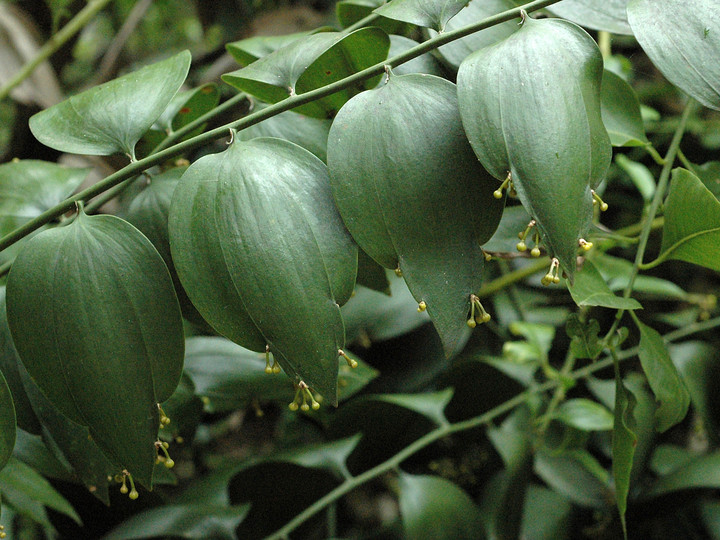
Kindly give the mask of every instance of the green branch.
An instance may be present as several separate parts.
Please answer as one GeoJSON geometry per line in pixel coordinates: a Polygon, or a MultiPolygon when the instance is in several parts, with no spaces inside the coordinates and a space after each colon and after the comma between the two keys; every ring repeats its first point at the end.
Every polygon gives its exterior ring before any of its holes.
{"type": "Polygon", "coordinates": [[[454,31],[442,34],[404,52],[331,84],[306,93],[289,97],[278,103],[243,118],[214,129],[140,160],[136,161],[94,185],[74,195],[38,216],[0,239],[0,252],[74,207],[77,200],[86,201],[108,190],[121,182],[171,158],[229,135],[231,129],[239,131],[280,113],[317,100],[355,85],[360,82],[384,72],[386,65],[397,66],[448,43],[476,32],[519,17],[521,10],[532,12],[558,2],[560,0],[535,0],[528,4],[509,10],[454,31]]]}
{"type": "MultiPolygon", "coordinates": [[[[357,487],[386,473],[400,466],[404,460],[442,438],[457,433],[486,425],[502,415],[523,404],[533,395],[551,390],[564,383],[564,378],[546,382],[523,392],[481,415],[463,421],[441,426],[418,439],[384,462],[363,473],[348,479],[304,510],[285,525],[264,540],[279,540],[287,538],[289,534],[313,516],[357,487]]],[[[663,336],[666,342],[671,342],[696,333],[720,327],[720,317],[706,321],[692,324],[663,336]]],[[[601,360],[569,373],[568,378],[577,381],[613,365],[614,360],[611,355],[601,360]]],[[[635,357],[639,351],[639,346],[615,354],[615,358],[619,361],[625,361],[635,357]]]]}
{"type": "Polygon", "coordinates": [[[53,54],[88,23],[111,0],[90,0],[86,6],[70,21],[58,32],[51,37],[42,47],[31,61],[25,64],[22,68],[5,86],[0,89],[0,101],[6,98],[12,90],[20,84],[33,73],[36,68],[53,54]]]}

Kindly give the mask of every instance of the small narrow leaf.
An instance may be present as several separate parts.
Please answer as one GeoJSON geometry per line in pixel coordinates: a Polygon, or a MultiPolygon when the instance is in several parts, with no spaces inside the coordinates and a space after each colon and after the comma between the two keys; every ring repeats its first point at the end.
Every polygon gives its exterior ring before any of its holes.
{"type": "Polygon", "coordinates": [[[720,56],[720,12],[717,8],[716,0],[665,0],[661,3],[654,0],[629,0],[627,7],[628,21],[637,40],[655,65],[669,81],[707,107],[720,110],[720,63],[714,60],[720,56]]]}
{"type": "Polygon", "coordinates": [[[472,538],[480,540],[484,537],[480,513],[479,509],[468,495],[454,483],[436,476],[412,475],[400,472],[397,483],[400,511],[405,537],[420,540],[453,540],[461,538],[472,538]]]}
{"type": "Polygon", "coordinates": [[[13,339],[23,363],[34,380],[53,404],[73,421],[88,426],[95,441],[114,463],[129,470],[142,484],[150,487],[156,452],[154,445],[159,427],[157,403],[166,400],[176,387],[181,375],[184,343],[179,307],[166,266],[146,237],[128,223],[114,216],[86,216],[82,210],[70,225],[48,230],[31,239],[12,267],[7,284],[7,316],[13,339]]]}
{"type": "Polygon", "coordinates": [[[444,413],[445,409],[452,398],[453,394],[453,389],[449,388],[444,390],[432,393],[414,394],[383,394],[372,398],[375,400],[394,404],[416,412],[426,417],[438,425],[443,425],[448,423],[444,413]]]}
{"type": "Polygon", "coordinates": [[[604,431],[613,429],[613,415],[603,406],[593,401],[581,398],[567,400],[559,407],[554,416],[558,420],[570,426],[583,431],[604,431]]]}
{"type": "Polygon", "coordinates": [[[613,475],[615,486],[615,497],[625,537],[627,537],[625,517],[634,458],[638,442],[638,437],[635,432],[635,422],[634,411],[636,400],[632,393],[627,391],[622,380],[618,365],[615,363],[615,398],[612,441],[613,475]]]}
{"type": "Polygon", "coordinates": [[[583,265],[582,271],[577,274],[574,284],[568,284],[568,288],[573,299],[578,306],[598,306],[615,309],[623,309],[628,310],[643,309],[638,301],[631,298],[625,298],[617,296],[611,291],[599,272],[592,262],[586,260],[583,265]]]}
{"type": "MultiPolygon", "coordinates": [[[[25,503],[45,506],[65,515],[80,525],[81,519],[70,503],[52,487],[50,483],[31,467],[12,457],[0,472],[0,482],[4,499],[14,507],[18,512],[23,513],[25,503]]],[[[46,518],[46,524],[50,525],[46,518]]]]}
{"type": "MultiPolygon", "coordinates": [[[[325,86],[384,60],[389,48],[389,38],[380,28],[368,27],[347,34],[339,32],[323,32],[306,36],[287,45],[245,67],[222,76],[223,81],[268,103],[276,103],[292,95],[298,95],[325,86]]],[[[377,76],[362,83],[360,88],[349,88],[308,104],[295,108],[296,112],[319,118],[332,117],[346,101],[362,88],[371,88],[379,81],[377,76]]]]}
{"type": "Polygon", "coordinates": [[[466,0],[393,0],[375,9],[374,12],[390,19],[398,20],[442,32],[447,22],[468,4],[466,0]]]}
{"type": "Polygon", "coordinates": [[[643,199],[648,202],[652,200],[656,187],[655,178],[648,168],[643,164],[632,160],[623,154],[618,154],[615,159],[616,164],[628,175],[635,186],[640,193],[643,199]]]}
{"type": "Polygon", "coordinates": [[[4,467],[12,454],[16,438],[16,423],[15,410],[11,392],[1,370],[0,373],[0,471],[4,467]]]}
{"type": "Polygon", "coordinates": [[[707,488],[716,489],[720,488],[720,452],[717,451],[703,456],[699,456],[674,470],[668,474],[660,477],[652,486],[648,492],[648,496],[655,497],[682,490],[698,488],[707,488]]]}
{"type": "Polygon", "coordinates": [[[608,474],[588,452],[583,450],[572,450],[551,453],[543,451],[536,453],[534,469],[537,475],[557,492],[562,494],[580,506],[594,508],[605,508],[607,499],[612,498],[608,483],[608,474]]]}
{"type": "Polygon", "coordinates": [[[602,76],[601,99],[601,112],[603,121],[613,146],[643,146],[649,144],[646,135],[641,115],[639,102],[634,90],[624,79],[609,70],[605,69],[602,76]]]}
{"type": "Polygon", "coordinates": [[[565,0],[546,8],[553,14],[594,30],[602,30],[616,34],[632,35],[632,31],[627,21],[626,8],[629,0],[605,0],[601,3],[594,0],[565,0]]]}
{"type": "Polygon", "coordinates": [[[31,131],[40,142],[57,150],[73,153],[95,155],[108,155],[120,152],[134,157],[135,145],[163,112],[186,78],[190,65],[191,57],[187,50],[166,60],[153,64],[109,82],[87,90],[33,116],[29,123],[31,131]]]}
{"type": "Polygon", "coordinates": [[[668,195],[665,205],[665,219],[663,229],[663,238],[660,259],[677,259],[700,265],[720,272],[720,202],[703,184],[695,175],[685,169],[677,168],[673,173],[668,195]]]}
{"type": "Polygon", "coordinates": [[[663,432],[683,420],[687,413],[690,401],[689,393],[669,355],[662,336],[655,330],[637,321],[641,336],[639,348],[639,358],[649,384],[659,404],[656,414],[656,427],[659,432],[663,432]]]}

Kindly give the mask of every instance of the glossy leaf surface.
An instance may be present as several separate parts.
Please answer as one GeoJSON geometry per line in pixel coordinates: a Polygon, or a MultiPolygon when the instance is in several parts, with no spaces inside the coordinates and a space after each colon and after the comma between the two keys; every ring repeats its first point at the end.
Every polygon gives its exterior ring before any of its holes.
{"type": "Polygon", "coordinates": [[[613,429],[613,415],[603,406],[591,400],[580,398],[564,401],[555,413],[555,418],[564,423],[577,429],[584,431],[604,431],[613,429]]]}
{"type": "Polygon", "coordinates": [[[601,2],[594,0],[565,0],[546,8],[554,14],[583,26],[596,30],[602,30],[617,34],[631,35],[632,31],[627,21],[626,8],[629,0],[605,0],[601,2]]]}
{"type": "MultiPolygon", "coordinates": [[[[326,161],[328,132],[331,124],[330,120],[314,118],[302,115],[292,111],[286,111],[277,115],[262,121],[238,132],[236,136],[244,141],[259,137],[274,137],[290,141],[310,151],[322,161],[326,161]]],[[[262,110],[266,105],[257,102],[254,110],[262,110]]]]}
{"type": "Polygon", "coordinates": [[[477,51],[464,60],[458,72],[458,98],[464,127],[474,151],[487,170],[499,180],[504,180],[509,172],[522,204],[536,221],[544,244],[550,254],[558,258],[569,279],[573,280],[578,241],[589,229],[592,212],[591,190],[603,179],[610,164],[611,145],[600,115],[600,86],[603,69],[603,61],[596,44],[582,29],[564,20],[552,19],[534,20],[527,17],[521,29],[497,44],[477,51]]]}
{"type": "Polygon", "coordinates": [[[0,165],[0,234],[4,235],[19,226],[59,203],[73,193],[87,175],[88,169],[69,168],[60,166],[54,163],[37,160],[21,160],[0,165]]]}
{"type": "Polygon", "coordinates": [[[503,203],[493,198],[494,183],[477,161],[464,136],[458,112],[454,84],[436,77],[417,74],[398,76],[391,74],[388,82],[377,89],[360,94],[347,103],[334,120],[328,142],[328,161],[334,197],[344,221],[361,248],[381,265],[393,269],[398,267],[417,302],[425,302],[428,313],[442,339],[447,355],[452,354],[466,337],[471,294],[479,290],[484,259],[480,244],[490,237],[498,224],[503,203]],[[454,156],[450,163],[446,156],[454,156]]]}
{"type": "Polygon", "coordinates": [[[134,146],[163,112],[186,78],[190,65],[190,52],[184,51],[172,57],[85,91],[35,115],[30,120],[30,129],[40,142],[57,150],[79,154],[108,155],[120,152],[134,157],[134,146]]]}
{"type": "MultiPolygon", "coordinates": [[[[393,69],[393,73],[397,75],[403,75],[411,73],[421,73],[440,76],[444,76],[444,70],[436,58],[431,53],[426,53],[400,65],[393,69]]],[[[390,47],[388,57],[392,57],[402,53],[420,44],[409,38],[398,35],[390,35],[390,47]]]]}
{"type": "Polygon", "coordinates": [[[123,220],[112,216],[90,217],[81,212],[71,225],[45,231],[31,240],[13,265],[7,284],[7,313],[12,336],[23,363],[34,380],[57,408],[75,422],[88,426],[94,439],[112,461],[131,472],[143,485],[150,486],[158,427],[157,404],[171,395],[181,376],[184,344],[180,313],[168,271],[157,251],[139,231],[123,220]]]}
{"type": "MultiPolygon", "coordinates": [[[[225,82],[268,103],[276,103],[292,95],[301,94],[334,82],[384,60],[389,48],[389,37],[379,28],[368,27],[346,34],[338,32],[325,32],[309,35],[291,43],[241,69],[221,76],[225,82]]],[[[319,118],[330,118],[358,89],[343,90],[314,102],[295,108],[296,112],[319,118]]],[[[363,88],[370,88],[378,82],[376,77],[362,83],[363,88]]]]}
{"type": "Polygon", "coordinates": [[[687,170],[678,168],[674,170],[665,207],[665,217],[661,253],[660,257],[688,261],[720,272],[720,202],[703,184],[698,178],[687,170]]]}
{"type": "Polygon", "coordinates": [[[455,484],[441,477],[421,475],[412,475],[401,472],[397,480],[399,504],[405,537],[421,540],[448,540],[462,538],[471,538],[480,539],[484,537],[479,509],[468,495],[455,484]]]}
{"type": "Polygon", "coordinates": [[[655,414],[657,431],[663,432],[679,422],[686,416],[690,402],[690,395],[670,357],[662,337],[656,330],[638,321],[638,327],[641,333],[639,352],[640,361],[649,384],[659,404],[655,414]]]}
{"type": "Polygon", "coordinates": [[[720,54],[720,11],[715,0],[665,0],[659,3],[654,0],[629,0],[627,7],[628,21],[637,40],[655,65],[669,81],[707,107],[720,110],[720,64],[716,61],[720,54]]]}
{"type": "Polygon", "coordinates": [[[631,310],[642,309],[640,303],[633,299],[617,296],[612,292],[602,276],[593,263],[586,260],[581,271],[576,276],[574,284],[568,284],[568,288],[573,299],[578,306],[600,306],[615,309],[626,309],[631,310]]]}
{"type": "Polygon", "coordinates": [[[609,70],[605,69],[602,76],[601,103],[601,113],[603,121],[613,146],[643,146],[649,143],[646,136],[638,99],[632,87],[622,78],[609,70]]]}
{"type": "Polygon", "coordinates": [[[93,495],[108,505],[110,504],[107,476],[117,473],[117,467],[112,464],[94,441],[87,427],[78,424],[70,420],[54,406],[31,379],[25,368],[21,364],[20,368],[23,387],[35,413],[42,422],[42,437],[47,446],[60,461],[68,463],[72,468],[75,474],[83,483],[93,495]]]}
{"type": "MultiPolygon", "coordinates": [[[[444,45],[437,49],[439,55],[452,69],[457,70],[464,59],[473,52],[496,43],[507,37],[518,30],[517,22],[511,20],[469,35],[444,45]]],[[[512,0],[473,0],[446,23],[445,28],[446,33],[480,21],[486,18],[516,7],[512,0]]],[[[430,35],[434,37],[437,33],[431,30],[430,35]]]]}
{"type": "Polygon", "coordinates": [[[173,257],[181,280],[191,299],[208,323],[232,340],[252,350],[264,351],[266,344],[287,374],[296,381],[303,380],[333,403],[337,403],[337,350],[344,347],[344,328],[339,307],[351,296],[357,269],[357,251],[334,206],[325,165],[309,152],[294,144],[279,139],[261,138],[245,142],[236,141],[225,152],[200,158],[184,174],[174,196],[170,217],[170,237],[173,257]]]}
{"type": "Polygon", "coordinates": [[[29,515],[35,519],[52,528],[44,508],[45,506],[65,515],[79,524],[81,519],[70,503],[42,476],[31,467],[15,458],[11,458],[0,472],[0,485],[2,489],[3,500],[8,503],[20,513],[29,515]]]}
{"type": "Polygon", "coordinates": [[[4,467],[12,454],[15,445],[16,433],[16,421],[15,410],[11,392],[1,370],[0,372],[0,470],[4,467]]]}
{"type": "Polygon", "coordinates": [[[434,29],[438,31],[444,31],[446,23],[468,4],[465,0],[393,0],[375,9],[374,12],[385,17],[410,23],[419,26],[434,29]]]}

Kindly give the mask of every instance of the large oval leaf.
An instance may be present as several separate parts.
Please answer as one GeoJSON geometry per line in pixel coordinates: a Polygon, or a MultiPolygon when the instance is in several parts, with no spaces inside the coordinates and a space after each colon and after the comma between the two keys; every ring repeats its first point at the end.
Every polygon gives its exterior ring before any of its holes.
{"type": "MultiPolygon", "coordinates": [[[[245,67],[222,76],[225,82],[268,103],[276,103],[290,96],[307,92],[327,85],[384,60],[389,50],[389,38],[380,28],[368,27],[346,34],[339,32],[324,32],[310,35],[294,41],[245,67]]],[[[293,110],[309,116],[321,118],[332,117],[347,100],[360,89],[349,88],[293,110]]],[[[377,77],[363,82],[360,87],[370,88],[377,83],[377,77]]]]}
{"type": "Polygon", "coordinates": [[[182,326],[178,304],[166,266],[153,246],[139,231],[126,222],[113,216],[89,217],[81,211],[72,224],[43,232],[31,240],[12,266],[7,285],[7,314],[12,336],[23,363],[34,380],[56,407],[73,421],[89,427],[91,435],[112,461],[129,471],[146,486],[150,486],[156,451],[154,447],[159,425],[157,404],[171,395],[181,376],[184,346],[182,326]]]}
{"type": "MultiPolygon", "coordinates": [[[[439,47],[438,52],[440,57],[455,70],[459,69],[460,64],[469,54],[482,48],[496,43],[512,34],[519,28],[515,21],[508,21],[464,37],[439,47]]],[[[464,8],[448,21],[445,27],[446,33],[480,21],[486,18],[516,7],[512,0],[473,0],[464,8]]],[[[430,35],[434,37],[437,33],[431,30],[430,35]]]]}
{"type": "Polygon", "coordinates": [[[311,386],[333,403],[337,403],[338,349],[344,347],[344,329],[339,307],[352,295],[357,267],[357,251],[334,206],[325,165],[309,152],[287,141],[269,138],[258,138],[247,142],[236,141],[225,152],[201,158],[186,171],[175,193],[170,215],[170,236],[172,252],[180,278],[199,311],[209,323],[232,340],[252,350],[263,351],[268,346],[288,375],[311,386]]]}
{"type": "Polygon", "coordinates": [[[493,181],[477,161],[463,133],[458,111],[454,85],[446,80],[428,75],[414,74],[397,76],[390,74],[388,82],[377,89],[360,94],[347,103],[334,120],[328,140],[328,160],[334,196],[346,225],[364,251],[386,268],[400,268],[411,292],[418,302],[423,302],[442,339],[447,355],[456,351],[466,336],[471,295],[479,290],[484,259],[480,244],[489,238],[497,225],[503,204],[492,197],[493,181]]]}
{"type": "Polygon", "coordinates": [[[186,78],[191,59],[189,51],[184,51],[168,59],[145,67],[139,70],[85,91],[33,116],[29,123],[31,131],[40,142],[57,150],[73,153],[95,155],[108,155],[121,152],[133,157],[135,145],[163,112],[186,78]]]}
{"type": "Polygon", "coordinates": [[[592,190],[603,179],[610,164],[611,145],[600,115],[600,87],[603,69],[603,61],[598,47],[584,30],[564,20],[526,18],[520,30],[496,45],[479,50],[465,59],[458,73],[458,95],[463,123],[470,142],[483,165],[498,179],[505,179],[509,172],[521,202],[536,221],[545,245],[552,256],[557,257],[572,282],[578,241],[589,229],[592,215],[592,190]]]}
{"type": "Polygon", "coordinates": [[[716,0],[666,0],[659,2],[652,0],[631,0],[627,7],[628,21],[637,40],[655,65],[669,81],[707,107],[720,110],[720,64],[717,60],[720,56],[720,12],[716,0]]]}
{"type": "Polygon", "coordinates": [[[617,34],[631,35],[632,31],[627,21],[626,8],[629,0],[604,0],[600,3],[596,0],[564,0],[547,8],[547,9],[557,15],[583,26],[596,30],[602,30],[617,34]]]}

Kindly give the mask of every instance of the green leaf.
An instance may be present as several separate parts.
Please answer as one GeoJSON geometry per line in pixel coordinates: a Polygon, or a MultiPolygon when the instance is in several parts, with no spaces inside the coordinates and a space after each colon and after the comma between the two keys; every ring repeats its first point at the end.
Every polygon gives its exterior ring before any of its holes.
{"type": "Polygon", "coordinates": [[[601,508],[605,507],[607,499],[613,499],[608,484],[608,474],[587,451],[572,450],[549,453],[544,451],[537,452],[535,456],[535,472],[541,478],[552,488],[556,491],[582,507],[601,508]]]}
{"type": "Polygon", "coordinates": [[[646,375],[650,386],[657,400],[660,404],[656,412],[657,431],[663,432],[679,422],[686,416],[690,401],[689,393],[669,355],[662,336],[656,331],[640,322],[636,321],[641,334],[639,349],[639,357],[643,370],[646,375]]]}
{"type": "Polygon", "coordinates": [[[554,14],[583,26],[596,30],[602,30],[616,34],[632,35],[632,31],[627,21],[626,8],[629,0],[605,0],[599,3],[594,0],[564,0],[563,2],[550,6],[546,9],[554,14]]]}
{"type": "MultiPolygon", "coordinates": [[[[297,33],[287,34],[275,36],[255,36],[226,44],[226,48],[228,52],[238,64],[244,67],[292,43],[315,32],[299,32],[297,33]]],[[[320,29],[319,31],[324,31],[324,29],[320,29]]]]}
{"type": "Polygon", "coordinates": [[[397,76],[391,73],[388,82],[377,89],[360,94],[346,104],[334,119],[328,142],[328,162],[334,198],[350,232],[363,250],[380,264],[391,269],[400,268],[408,287],[418,303],[423,302],[442,340],[447,356],[454,354],[464,342],[468,331],[466,322],[471,308],[470,296],[480,288],[485,257],[479,245],[491,236],[500,219],[503,203],[493,198],[494,183],[477,161],[463,134],[454,84],[430,75],[413,74],[397,76]]]}
{"type": "MultiPolygon", "coordinates": [[[[413,73],[424,73],[444,77],[444,70],[436,58],[431,53],[425,53],[409,61],[399,65],[392,71],[397,75],[403,75],[413,73]]],[[[388,57],[392,57],[402,53],[420,44],[419,43],[406,37],[398,35],[390,35],[390,47],[388,57]]]]}
{"type": "Polygon", "coordinates": [[[357,267],[357,250],[342,222],[333,202],[325,165],[309,152],[294,144],[279,139],[261,138],[245,142],[237,140],[224,152],[203,157],[190,166],[183,176],[174,196],[170,216],[170,239],[173,258],[182,283],[199,312],[220,333],[251,350],[264,351],[268,347],[287,374],[297,382],[303,380],[332,403],[337,404],[338,350],[344,347],[344,329],[339,307],[352,295],[357,267]]]}
{"type": "Polygon", "coordinates": [[[709,488],[716,489],[720,488],[720,452],[716,451],[693,459],[687,463],[676,468],[668,474],[660,477],[650,488],[647,493],[647,497],[655,497],[687,489],[700,488],[709,488]]]}
{"type": "Polygon", "coordinates": [[[571,522],[573,509],[572,504],[566,498],[552,490],[531,484],[527,491],[523,515],[521,538],[537,540],[564,540],[568,538],[572,530],[571,522]]]}
{"type": "Polygon", "coordinates": [[[468,4],[466,0],[393,0],[375,9],[374,12],[387,18],[397,20],[440,31],[444,31],[446,23],[468,4]]]}
{"type": "Polygon", "coordinates": [[[520,201],[535,220],[544,244],[551,256],[558,258],[569,280],[573,281],[579,239],[587,233],[591,224],[593,200],[591,192],[604,178],[610,164],[611,144],[601,118],[600,91],[603,68],[602,56],[594,40],[580,28],[564,20],[526,18],[520,30],[495,45],[476,51],[463,61],[457,76],[460,111],[467,136],[480,161],[494,177],[502,181],[510,174],[520,201]]]}
{"type": "Polygon", "coordinates": [[[232,506],[228,507],[202,504],[168,504],[160,507],[147,510],[138,513],[123,522],[102,538],[106,540],[137,540],[160,537],[173,537],[173,538],[231,540],[235,538],[234,531],[238,525],[245,517],[249,511],[250,505],[232,506]]]}
{"type": "Polygon", "coordinates": [[[622,78],[609,70],[605,69],[602,76],[601,99],[601,112],[603,121],[613,146],[644,146],[649,144],[640,111],[640,106],[637,96],[631,86],[622,78]]]}
{"type": "MultiPolygon", "coordinates": [[[[358,272],[356,284],[371,290],[383,293],[389,296],[391,295],[391,288],[386,269],[384,268],[367,255],[364,251],[358,249],[358,272]]],[[[357,296],[358,289],[356,288],[354,297],[357,296]]],[[[348,326],[346,319],[346,334],[348,326]]],[[[416,302],[410,297],[413,304],[416,302]]]]}
{"type": "Polygon", "coordinates": [[[87,175],[88,169],[69,168],[60,166],[54,163],[36,160],[22,160],[5,163],[0,166],[0,234],[5,235],[26,222],[51,208],[71,195],[87,175]]]}
{"type": "Polygon", "coordinates": [[[707,434],[711,441],[718,441],[720,437],[720,416],[717,405],[717,397],[720,393],[720,365],[716,348],[709,343],[698,341],[688,341],[679,344],[675,344],[669,347],[669,353],[687,387],[695,411],[702,420],[707,434]]]}
{"type": "MultiPolygon", "coordinates": [[[[313,118],[290,111],[286,111],[241,130],[236,135],[239,139],[245,141],[259,137],[274,137],[290,141],[310,151],[322,161],[326,161],[328,132],[331,124],[331,120],[313,118]]],[[[255,110],[261,110],[267,106],[259,103],[255,103],[255,110]]]]}
{"type": "Polygon", "coordinates": [[[179,54],[78,94],[33,116],[29,121],[30,129],[38,140],[49,147],[65,152],[94,155],[108,155],[120,152],[133,157],[135,145],[163,112],[184,81],[189,70],[191,58],[187,50],[179,54]]]}
{"type": "Polygon", "coordinates": [[[703,184],[697,177],[685,169],[677,168],[673,172],[668,196],[665,203],[665,217],[661,252],[658,261],[668,258],[682,260],[720,271],[720,202],[703,184]]]}
{"type": "MultiPolygon", "coordinates": [[[[494,44],[507,37],[519,29],[516,21],[508,21],[497,25],[493,26],[441,46],[437,50],[441,59],[456,72],[462,61],[470,54],[475,51],[494,44]]],[[[480,21],[502,12],[517,7],[511,0],[472,0],[445,24],[445,32],[449,32],[480,21]]],[[[429,33],[431,37],[437,36],[437,32],[430,29],[429,33]]]]}
{"type": "Polygon", "coordinates": [[[268,461],[287,462],[310,468],[322,469],[332,473],[339,481],[351,477],[347,467],[347,460],[356,448],[361,438],[360,433],[346,438],[334,441],[315,444],[276,453],[268,457],[268,461]]]}
{"type": "Polygon", "coordinates": [[[633,183],[640,193],[644,201],[648,202],[652,200],[656,188],[655,179],[653,175],[647,167],[641,163],[633,161],[623,154],[618,154],[615,158],[616,163],[630,178],[633,183]]]}
{"type": "Polygon", "coordinates": [[[615,363],[615,398],[612,441],[613,476],[615,484],[615,498],[622,524],[625,537],[627,537],[625,517],[628,496],[632,477],[633,461],[638,443],[638,437],[635,431],[635,423],[634,412],[636,401],[632,393],[626,390],[617,363],[615,363]]]}
{"type": "Polygon", "coordinates": [[[568,284],[569,291],[573,299],[578,306],[597,306],[615,309],[634,310],[643,308],[635,299],[616,296],[610,289],[600,273],[591,261],[586,260],[583,265],[582,271],[577,274],[574,284],[568,284]]]}
{"type": "Polygon", "coordinates": [[[33,435],[19,428],[17,430],[17,437],[13,457],[21,461],[32,468],[38,473],[47,478],[71,482],[75,480],[69,468],[65,463],[61,463],[57,457],[50,451],[45,443],[39,435],[33,435]]]}
{"type": "Polygon", "coordinates": [[[427,313],[418,311],[417,302],[412,296],[403,280],[393,274],[388,275],[390,287],[390,295],[382,294],[364,287],[356,287],[356,293],[341,310],[345,321],[347,341],[352,342],[357,340],[366,345],[376,341],[384,341],[407,333],[430,321],[427,313]]]}
{"type": "Polygon", "coordinates": [[[171,395],[181,376],[184,343],[180,313],[168,271],[157,251],[139,231],[126,222],[114,216],[86,216],[82,210],[70,225],[45,231],[32,239],[13,265],[7,284],[7,315],[15,346],[28,372],[54,405],[73,421],[88,426],[95,441],[113,462],[131,472],[140,482],[149,487],[156,453],[154,445],[159,424],[157,405],[171,395]]]}
{"type": "MultiPolygon", "coordinates": [[[[346,34],[339,32],[325,32],[309,35],[294,41],[245,67],[222,76],[223,81],[268,103],[276,103],[292,95],[299,95],[332,83],[386,59],[389,46],[389,38],[380,28],[368,27],[346,34]]],[[[349,88],[308,104],[295,108],[295,112],[318,118],[328,118],[333,116],[347,100],[363,88],[372,88],[379,80],[375,76],[361,84],[361,88],[349,88]]]]}
{"type": "Polygon", "coordinates": [[[637,40],[655,65],[669,81],[707,107],[720,110],[720,64],[714,60],[720,56],[720,17],[715,0],[668,0],[658,3],[654,0],[630,0],[627,6],[628,21],[637,40]]]}
{"type": "MultiPolygon", "coordinates": [[[[593,262],[606,280],[611,291],[621,291],[626,288],[633,266],[632,262],[605,254],[598,254],[593,258],[593,262]]],[[[652,276],[640,275],[635,278],[633,286],[633,293],[675,300],[686,301],[689,294],[672,281],[652,276]]]]}
{"type": "Polygon", "coordinates": [[[613,429],[613,415],[603,406],[593,401],[581,398],[567,400],[558,408],[553,417],[554,418],[570,426],[583,431],[604,431],[613,429]]]}
{"type": "Polygon", "coordinates": [[[144,175],[138,178],[128,191],[133,191],[133,197],[126,197],[123,202],[123,206],[118,212],[118,216],[124,219],[134,226],[147,237],[162,257],[170,273],[183,315],[189,320],[202,326],[207,325],[190,301],[179,279],[171,254],[168,226],[168,218],[173,194],[186,167],[175,167],[154,176],[144,175]]]}
{"type": "Polygon", "coordinates": [[[566,331],[571,340],[570,348],[573,355],[576,359],[594,359],[602,352],[603,347],[599,340],[598,335],[600,328],[598,321],[593,319],[586,323],[581,322],[576,314],[571,314],[568,318],[566,326],[566,331]]]}
{"type": "Polygon", "coordinates": [[[692,171],[696,173],[703,183],[711,192],[715,197],[720,199],[720,161],[711,161],[698,166],[694,167],[692,171]]]}
{"type": "Polygon", "coordinates": [[[19,370],[20,360],[11,337],[6,315],[6,286],[0,286],[0,367],[8,385],[12,390],[17,426],[26,431],[36,434],[40,433],[41,427],[24,390],[19,370]]]}
{"type": "Polygon", "coordinates": [[[368,399],[390,403],[416,412],[426,417],[439,426],[448,424],[444,412],[453,395],[453,388],[448,388],[441,391],[431,393],[411,394],[382,394],[368,399]]]}
{"type": "Polygon", "coordinates": [[[436,476],[414,475],[400,472],[397,481],[397,487],[401,518],[405,537],[420,540],[452,540],[460,538],[474,538],[479,540],[484,537],[480,513],[478,508],[466,492],[450,481],[436,476]]]}
{"type": "Polygon", "coordinates": [[[170,102],[160,116],[156,121],[154,126],[169,134],[180,129],[216,107],[219,101],[219,91],[216,84],[209,83],[194,89],[177,93],[170,102]]]}
{"type": "Polygon", "coordinates": [[[107,477],[116,473],[117,469],[109,460],[93,440],[88,428],[71,421],[58,410],[40,390],[30,377],[25,369],[21,364],[20,369],[22,385],[35,412],[42,423],[42,437],[46,445],[59,460],[68,463],[72,468],[77,476],[93,495],[108,505],[110,504],[107,477]]]}
{"type": "MultiPolygon", "coordinates": [[[[338,21],[343,28],[346,28],[371,14],[374,9],[384,4],[386,0],[342,0],[336,3],[336,14],[338,21]]],[[[397,34],[405,35],[413,30],[413,26],[403,22],[383,17],[372,22],[373,25],[383,29],[388,35],[397,34]]]]}
{"type": "Polygon", "coordinates": [[[16,421],[15,410],[11,392],[1,370],[0,373],[0,471],[10,458],[12,454],[16,439],[16,421]]]}
{"type": "Polygon", "coordinates": [[[0,472],[0,484],[4,500],[19,513],[24,514],[44,525],[52,527],[45,512],[44,507],[52,509],[69,517],[79,524],[81,523],[80,518],[69,502],[56,491],[49,482],[29,466],[12,457],[0,472]]]}

